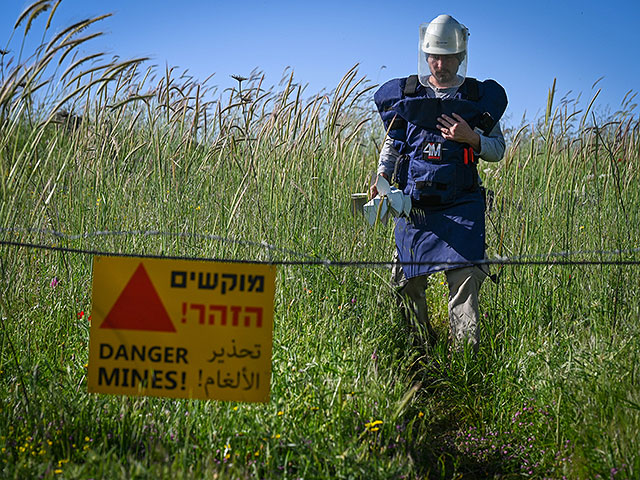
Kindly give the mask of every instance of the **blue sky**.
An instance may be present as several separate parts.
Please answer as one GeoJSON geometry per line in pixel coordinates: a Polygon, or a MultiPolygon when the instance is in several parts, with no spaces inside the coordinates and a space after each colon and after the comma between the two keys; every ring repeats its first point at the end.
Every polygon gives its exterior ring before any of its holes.
{"type": "MultiPolygon", "coordinates": [[[[531,120],[544,113],[547,95],[555,77],[557,81],[557,98],[581,94],[586,104],[594,93],[593,84],[602,77],[596,88],[603,88],[598,104],[616,110],[627,92],[640,86],[640,66],[635,60],[640,42],[640,2],[615,0],[594,2],[539,0],[535,2],[489,1],[426,2],[336,1],[309,2],[244,0],[240,2],[173,0],[63,0],[56,14],[53,31],[83,18],[109,12],[115,14],[100,25],[108,35],[89,44],[87,51],[106,50],[121,57],[150,56],[155,64],[178,66],[201,80],[215,72],[213,83],[225,88],[233,84],[232,74],[247,75],[256,67],[265,72],[267,85],[278,84],[287,67],[292,67],[296,81],[308,85],[308,95],[334,88],[345,73],[356,63],[360,63],[359,72],[375,83],[415,73],[417,68],[418,25],[442,13],[451,14],[470,29],[468,75],[481,79],[494,78],[506,88],[510,102],[508,113],[511,122],[518,124],[524,113],[531,120]]],[[[29,3],[22,0],[3,0],[3,10],[0,20],[0,46],[4,48],[18,16],[29,3]]],[[[34,27],[35,32],[45,23],[46,15],[34,27]]]]}

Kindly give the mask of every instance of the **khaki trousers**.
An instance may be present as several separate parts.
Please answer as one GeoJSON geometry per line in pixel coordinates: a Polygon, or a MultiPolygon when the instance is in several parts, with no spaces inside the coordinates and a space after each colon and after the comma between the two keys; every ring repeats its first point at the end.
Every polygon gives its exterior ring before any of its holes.
{"type": "MultiPolygon", "coordinates": [[[[487,274],[480,268],[475,266],[449,270],[445,272],[449,289],[448,308],[451,338],[455,349],[462,349],[466,343],[476,351],[478,347],[479,336],[478,331],[479,318],[478,295],[480,288],[487,274]]],[[[404,278],[399,282],[402,286],[400,293],[406,296],[411,300],[413,312],[419,325],[423,325],[431,332],[425,293],[428,279],[427,274],[409,279],[404,278]]],[[[395,279],[399,280],[396,272],[394,272],[395,279]]]]}

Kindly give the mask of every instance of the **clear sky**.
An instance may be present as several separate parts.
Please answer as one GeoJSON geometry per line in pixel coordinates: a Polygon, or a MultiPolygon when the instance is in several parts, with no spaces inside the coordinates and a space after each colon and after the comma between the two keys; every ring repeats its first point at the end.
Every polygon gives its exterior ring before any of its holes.
{"type": "MultiPolygon", "coordinates": [[[[223,88],[235,83],[229,76],[235,74],[246,76],[256,67],[265,72],[267,85],[278,84],[287,67],[292,67],[297,82],[308,85],[308,95],[334,88],[345,73],[356,63],[360,64],[359,71],[374,83],[415,73],[417,69],[418,26],[442,13],[449,13],[470,29],[468,75],[481,79],[494,78],[506,88],[510,102],[508,117],[512,123],[518,123],[526,111],[528,121],[544,113],[548,91],[557,77],[557,98],[581,94],[586,104],[594,93],[593,84],[602,77],[596,88],[603,88],[598,103],[617,111],[626,92],[640,87],[640,66],[636,60],[640,43],[640,4],[637,0],[577,1],[541,0],[524,2],[512,1],[401,2],[330,0],[311,2],[300,1],[84,0],[63,0],[56,14],[54,31],[83,18],[109,12],[115,13],[99,27],[109,34],[89,44],[86,50],[92,52],[104,49],[121,57],[150,56],[153,63],[180,67],[201,80],[214,73],[213,82],[223,88]]],[[[0,47],[4,48],[18,16],[30,2],[22,0],[1,0],[0,27],[0,47]]],[[[33,28],[39,32],[46,19],[44,14],[33,28]]]]}

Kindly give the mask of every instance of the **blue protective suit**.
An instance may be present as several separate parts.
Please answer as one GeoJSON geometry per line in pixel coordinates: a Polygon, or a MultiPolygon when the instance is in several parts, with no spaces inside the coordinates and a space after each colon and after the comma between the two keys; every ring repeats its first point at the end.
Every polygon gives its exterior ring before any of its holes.
{"type": "Polygon", "coordinates": [[[397,218],[395,233],[398,256],[406,278],[460,267],[484,258],[485,243],[484,200],[476,167],[479,156],[467,145],[452,141],[445,141],[437,127],[437,119],[443,114],[458,114],[480,133],[488,133],[496,124],[506,109],[507,98],[503,88],[493,80],[481,82],[469,78],[459,88],[454,98],[438,99],[433,90],[418,84],[407,89],[407,78],[391,80],[380,87],[374,97],[384,124],[395,148],[401,155],[395,169],[394,180],[403,191],[412,198],[413,208],[409,219],[397,218]],[[437,265],[414,265],[409,262],[454,262],[437,265]]]}

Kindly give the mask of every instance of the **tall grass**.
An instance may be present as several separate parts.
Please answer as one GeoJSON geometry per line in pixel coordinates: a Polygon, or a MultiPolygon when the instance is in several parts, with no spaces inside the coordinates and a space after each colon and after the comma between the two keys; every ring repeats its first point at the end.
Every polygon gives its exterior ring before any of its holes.
{"type": "MultiPolygon", "coordinates": [[[[434,276],[429,290],[432,318],[442,340],[427,353],[399,315],[385,269],[289,266],[278,268],[271,402],[261,405],[88,395],[85,378],[91,301],[91,259],[89,255],[5,246],[0,246],[0,399],[0,437],[2,478],[247,478],[484,478],[499,477],[636,478],[640,471],[637,361],[640,305],[634,293],[638,285],[637,266],[504,266],[498,284],[487,283],[482,293],[482,347],[475,358],[448,353],[444,276],[434,276]]],[[[4,54],[0,90],[0,225],[2,239],[117,252],[263,260],[329,259],[386,260],[392,255],[392,226],[371,230],[350,214],[349,193],[366,190],[383,134],[371,104],[372,85],[352,68],[333,92],[311,95],[290,76],[275,88],[258,72],[236,78],[237,86],[225,92],[170,68],[147,67],[143,60],[106,60],[103,54],[74,57],[80,46],[90,41],[104,16],[85,20],[54,35],[44,26],[42,47],[33,54],[4,54]]],[[[495,207],[488,215],[489,255],[520,256],[582,251],[571,259],[637,259],[639,127],[632,99],[626,98],[620,112],[601,119],[593,106],[579,113],[569,101],[555,106],[551,93],[545,118],[514,133],[505,160],[482,171],[485,184],[495,191],[495,207]],[[615,255],[594,252],[619,250],[615,255]]],[[[13,34],[29,31],[39,15],[53,15],[57,6],[41,0],[26,9],[13,34]]]]}

